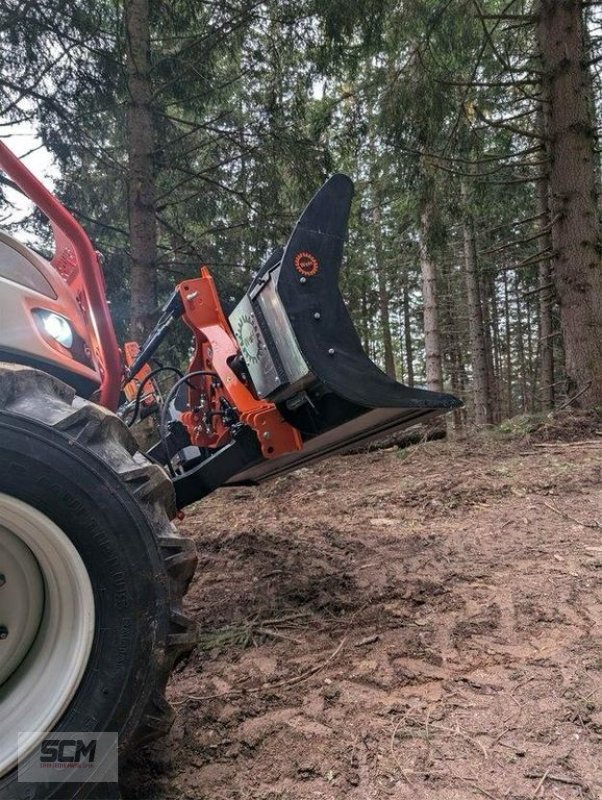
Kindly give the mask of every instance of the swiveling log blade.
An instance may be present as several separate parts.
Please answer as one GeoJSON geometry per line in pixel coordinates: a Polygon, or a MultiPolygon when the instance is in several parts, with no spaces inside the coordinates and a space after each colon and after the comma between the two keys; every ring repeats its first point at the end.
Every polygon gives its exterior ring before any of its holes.
{"type": "Polygon", "coordinates": [[[285,472],[329,454],[350,449],[461,405],[458,399],[450,395],[407,387],[391,378],[374,364],[364,351],[338,286],[354,184],[346,175],[338,174],[329,179],[306,207],[283,252],[278,251],[265,264],[230,319],[249,373],[258,395],[275,402],[284,417],[301,432],[304,442],[302,451],[255,465],[238,474],[230,483],[254,481],[285,472]]]}

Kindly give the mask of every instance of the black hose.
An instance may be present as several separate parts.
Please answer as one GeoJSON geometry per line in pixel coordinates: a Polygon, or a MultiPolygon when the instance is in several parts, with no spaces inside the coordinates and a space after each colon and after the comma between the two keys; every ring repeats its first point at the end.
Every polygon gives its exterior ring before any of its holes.
{"type": "Polygon", "coordinates": [[[159,366],[159,367],[150,372],[141,382],[136,393],[135,401],[134,412],[130,420],[126,423],[127,427],[132,427],[135,422],[136,422],[140,408],[143,391],[147,383],[153,378],[160,373],[166,371],[174,372],[181,378],[183,375],[182,371],[174,367],[169,367],[159,366]]]}
{"type": "Polygon", "coordinates": [[[175,478],[175,472],[171,463],[171,456],[168,448],[166,427],[167,415],[169,405],[175,396],[177,391],[183,383],[186,383],[191,378],[199,376],[210,376],[219,380],[219,375],[215,372],[204,370],[196,370],[188,373],[180,377],[173,385],[169,391],[163,404],[160,417],[159,433],[161,441],[163,445],[167,469],[169,470],[171,476],[175,478]]]}

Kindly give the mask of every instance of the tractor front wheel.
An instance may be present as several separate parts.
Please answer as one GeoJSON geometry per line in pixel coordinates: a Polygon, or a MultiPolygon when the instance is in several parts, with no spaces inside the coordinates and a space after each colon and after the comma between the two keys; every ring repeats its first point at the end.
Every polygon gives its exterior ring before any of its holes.
{"type": "Polygon", "coordinates": [[[193,543],[178,536],[170,521],[175,511],[172,485],[163,470],[139,453],[134,439],[115,415],[75,396],[73,390],[51,377],[28,367],[0,364],[0,800],[65,800],[118,797],[118,788],[102,783],[102,774],[92,767],[83,781],[70,775],[58,782],[21,780],[41,741],[50,732],[117,732],[121,762],[138,747],[168,731],[174,714],[164,698],[165,683],[177,658],[195,646],[196,626],[182,614],[181,601],[196,565],[193,543]]]}

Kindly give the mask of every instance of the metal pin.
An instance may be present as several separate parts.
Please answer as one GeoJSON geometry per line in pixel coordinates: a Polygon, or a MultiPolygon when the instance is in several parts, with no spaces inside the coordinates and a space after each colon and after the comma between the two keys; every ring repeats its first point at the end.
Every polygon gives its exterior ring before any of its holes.
{"type": "Polygon", "coordinates": [[[332,348],[331,347],[328,351],[328,353],[331,357],[332,356],[335,354],[335,350],[332,348]]]}
{"type": "Polygon", "coordinates": [[[306,282],[306,278],[305,277],[301,277],[300,279],[300,283],[303,284],[307,283],[306,282]]]}
{"type": "Polygon", "coordinates": [[[322,317],[321,316],[319,312],[315,312],[314,315],[314,319],[318,320],[322,317]]]}

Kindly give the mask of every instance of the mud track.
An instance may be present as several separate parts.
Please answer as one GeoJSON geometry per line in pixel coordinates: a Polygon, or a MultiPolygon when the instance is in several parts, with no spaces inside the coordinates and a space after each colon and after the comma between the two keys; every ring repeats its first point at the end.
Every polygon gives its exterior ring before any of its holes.
{"type": "Polygon", "coordinates": [[[139,757],[124,796],[168,800],[327,800],[509,798],[602,798],[602,438],[593,431],[583,443],[477,440],[467,445],[435,442],[410,449],[341,457],[256,489],[223,489],[192,510],[183,526],[197,541],[201,563],[187,604],[203,629],[201,646],[173,679],[169,696],[180,712],[168,741],[139,757]]]}

